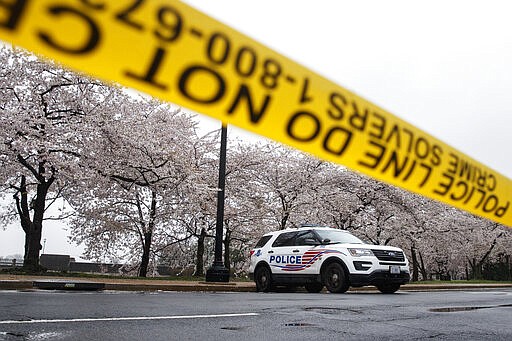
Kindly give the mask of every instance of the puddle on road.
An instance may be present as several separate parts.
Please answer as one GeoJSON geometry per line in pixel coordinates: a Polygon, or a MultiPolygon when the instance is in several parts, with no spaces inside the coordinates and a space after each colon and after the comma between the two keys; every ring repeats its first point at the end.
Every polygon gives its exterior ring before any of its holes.
{"type": "Polygon", "coordinates": [[[10,340],[36,340],[40,341],[61,339],[65,338],[65,334],[57,332],[46,332],[34,333],[24,334],[17,332],[0,332],[0,340],[5,340],[3,339],[10,340]]]}
{"type": "Polygon", "coordinates": [[[24,339],[25,335],[24,334],[9,332],[4,332],[6,333],[2,333],[5,335],[17,337],[23,337],[24,339]]]}
{"type": "Polygon", "coordinates": [[[357,314],[361,314],[362,312],[358,310],[345,308],[329,307],[307,307],[302,309],[305,311],[309,311],[318,313],[323,314],[330,314],[328,315],[344,313],[348,312],[357,314]]]}
{"type": "Polygon", "coordinates": [[[497,308],[504,307],[512,307],[512,304],[505,304],[505,305],[485,306],[480,306],[460,307],[455,307],[437,308],[429,309],[429,311],[434,312],[454,312],[469,311],[483,309],[497,308]]]}
{"type": "Polygon", "coordinates": [[[221,327],[222,330],[240,331],[246,328],[244,327],[221,327]]]}
{"type": "Polygon", "coordinates": [[[284,326],[301,327],[305,327],[314,326],[314,324],[308,323],[298,322],[296,323],[288,323],[284,324],[284,326]]]}

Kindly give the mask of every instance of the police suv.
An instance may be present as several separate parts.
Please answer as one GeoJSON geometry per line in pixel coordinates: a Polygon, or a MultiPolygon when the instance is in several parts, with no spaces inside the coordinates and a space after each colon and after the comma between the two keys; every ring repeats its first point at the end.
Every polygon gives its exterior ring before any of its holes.
{"type": "Polygon", "coordinates": [[[249,274],[251,279],[255,281],[257,290],[265,292],[272,291],[278,285],[293,286],[299,286],[304,285],[308,292],[320,292],[325,286],[328,291],[334,293],[342,293],[347,291],[349,287],[360,287],[368,285],[374,285],[383,293],[389,294],[397,291],[401,285],[407,283],[410,278],[408,261],[403,251],[396,247],[366,244],[362,241],[347,231],[324,227],[305,226],[297,229],[288,229],[265,234],[257,243],[251,251],[249,274]]]}

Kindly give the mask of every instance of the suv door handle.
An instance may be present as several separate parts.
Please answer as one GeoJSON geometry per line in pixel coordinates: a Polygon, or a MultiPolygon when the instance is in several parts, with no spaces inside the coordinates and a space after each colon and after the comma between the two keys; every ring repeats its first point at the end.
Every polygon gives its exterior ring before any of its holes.
{"type": "Polygon", "coordinates": [[[267,252],[270,254],[275,252],[271,250],[267,252]]]}
{"type": "Polygon", "coordinates": [[[301,251],[297,249],[292,251],[295,252],[293,253],[299,252],[301,251]]]}

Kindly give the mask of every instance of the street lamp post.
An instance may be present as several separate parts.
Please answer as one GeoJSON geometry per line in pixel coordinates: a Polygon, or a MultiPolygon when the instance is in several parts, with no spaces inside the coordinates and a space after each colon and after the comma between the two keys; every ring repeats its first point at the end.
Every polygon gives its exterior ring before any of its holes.
{"type": "Polygon", "coordinates": [[[222,258],[222,244],[223,232],[224,210],[225,186],[226,155],[227,135],[227,127],[223,122],[221,132],[220,158],[219,161],[219,173],[217,195],[217,210],[216,225],[215,248],[215,256],[213,264],[209,269],[207,269],[205,278],[206,282],[229,282],[229,270],[224,265],[222,258]]]}

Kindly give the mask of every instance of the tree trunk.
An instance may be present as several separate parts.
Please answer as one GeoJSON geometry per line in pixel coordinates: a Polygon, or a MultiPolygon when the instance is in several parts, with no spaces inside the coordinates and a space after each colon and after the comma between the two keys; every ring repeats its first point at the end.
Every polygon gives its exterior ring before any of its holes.
{"type": "Polygon", "coordinates": [[[232,232],[228,229],[226,229],[225,238],[223,242],[224,244],[224,265],[226,269],[230,270],[230,262],[231,264],[230,255],[230,247],[231,237],[230,237],[232,232]]]}
{"type": "Polygon", "coordinates": [[[420,263],[419,262],[420,267],[420,271],[422,275],[423,280],[427,280],[428,278],[428,274],[425,267],[423,258],[421,252],[419,252],[418,255],[419,255],[420,263]]]}
{"type": "Polygon", "coordinates": [[[478,280],[483,279],[482,268],[482,262],[477,261],[476,258],[473,258],[473,260],[469,262],[471,269],[471,274],[472,279],[474,279],[478,280]]]}
{"type": "Polygon", "coordinates": [[[507,255],[506,257],[507,267],[508,273],[507,271],[507,276],[506,280],[509,281],[511,281],[512,279],[512,269],[511,259],[510,255],[507,255]]]}
{"type": "MultiPolygon", "coordinates": [[[[143,247],[143,251],[139,273],[139,277],[147,277],[147,273],[149,264],[151,248],[152,244],[152,236],[154,229],[156,216],[157,202],[156,192],[153,189],[151,192],[152,196],[151,203],[149,220],[148,224],[147,229],[144,233],[143,247]]],[[[139,214],[142,220],[143,216],[139,208],[139,214]]]]}
{"type": "Polygon", "coordinates": [[[419,279],[418,261],[417,259],[416,250],[414,246],[411,246],[411,255],[413,268],[412,275],[412,280],[413,282],[417,282],[419,279]]]}
{"type": "MultiPolygon", "coordinates": [[[[36,196],[30,206],[28,203],[28,190],[25,176],[21,176],[20,185],[14,197],[15,198],[17,211],[21,222],[21,226],[25,233],[24,261],[23,266],[29,271],[40,271],[39,258],[42,247],[41,242],[43,221],[45,208],[46,198],[48,191],[54,180],[53,177],[46,181],[44,177],[40,177],[37,187],[36,196]],[[33,211],[33,218],[31,221],[30,212],[31,208],[33,211]],[[17,195],[21,193],[21,198],[17,195]]],[[[39,168],[41,174],[45,172],[42,163],[39,168]]]]}
{"type": "Polygon", "coordinates": [[[27,270],[32,271],[36,271],[40,270],[39,262],[40,252],[42,248],[40,241],[41,241],[42,229],[42,224],[32,223],[30,230],[25,236],[25,250],[24,261],[23,265],[27,270]]]}
{"type": "Polygon", "coordinates": [[[508,272],[507,273],[507,277],[506,279],[507,281],[511,281],[512,279],[512,267],[510,254],[506,256],[507,262],[507,268],[508,272]]]}
{"type": "Polygon", "coordinates": [[[204,259],[205,245],[206,233],[206,229],[203,227],[200,234],[198,238],[197,246],[196,261],[196,268],[194,274],[194,276],[204,276],[204,259]]]}
{"type": "Polygon", "coordinates": [[[283,217],[281,219],[280,225],[279,229],[282,230],[286,229],[287,222],[289,218],[289,212],[285,212],[283,215],[283,217]]]}
{"type": "Polygon", "coordinates": [[[144,241],[143,252],[138,276],[141,277],[147,277],[148,265],[149,267],[150,254],[152,238],[152,232],[148,232],[144,233],[144,241]]]}

